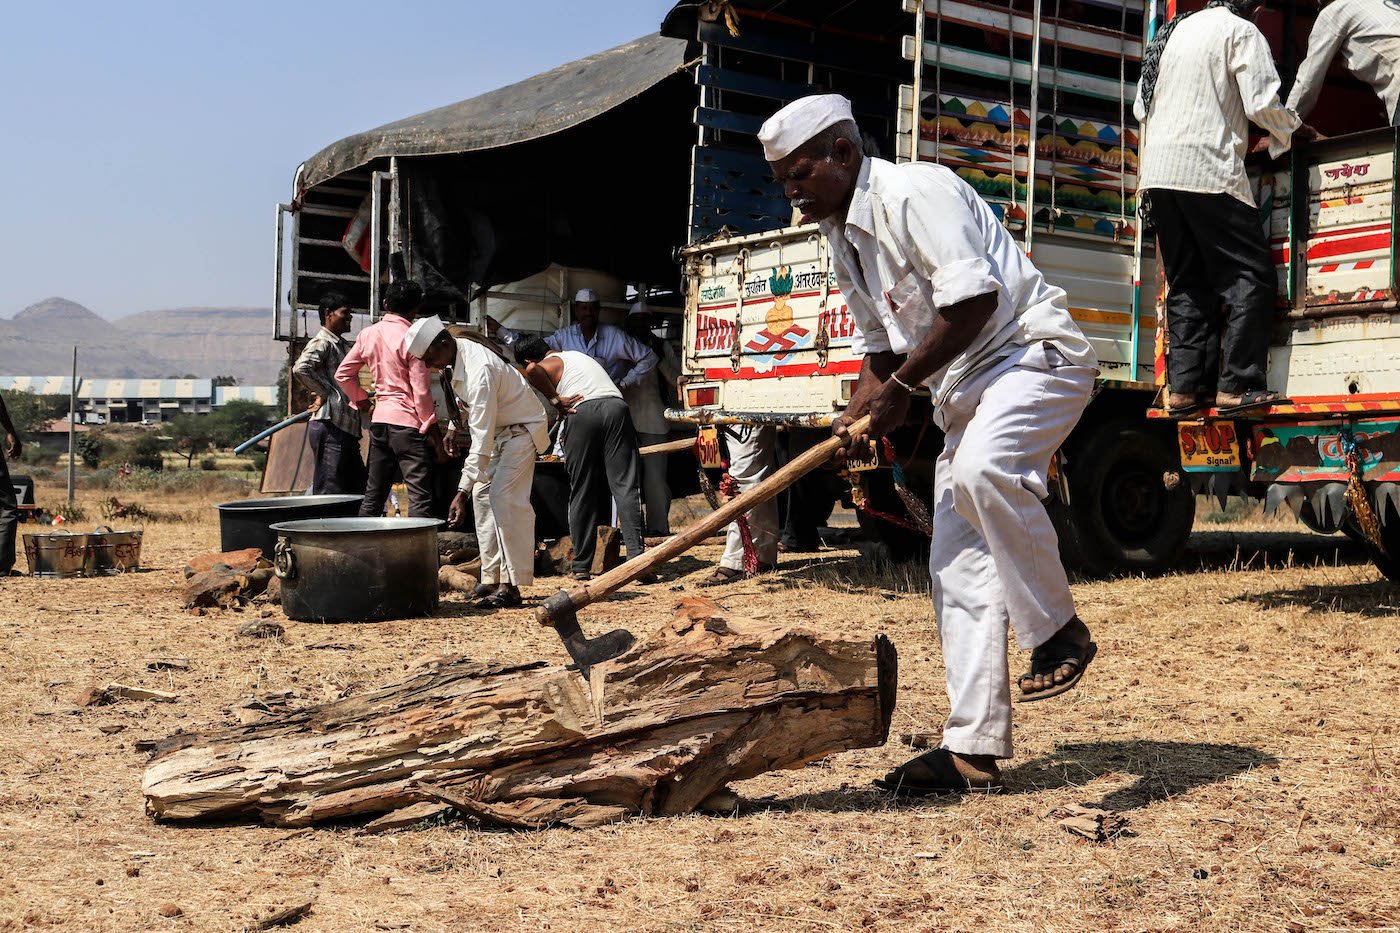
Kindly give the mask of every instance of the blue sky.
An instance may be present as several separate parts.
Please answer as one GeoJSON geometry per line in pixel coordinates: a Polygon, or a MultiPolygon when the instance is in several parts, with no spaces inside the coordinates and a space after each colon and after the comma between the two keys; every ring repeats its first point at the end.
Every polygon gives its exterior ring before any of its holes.
{"type": "Polygon", "coordinates": [[[404,0],[375,4],[360,0],[220,3],[96,2],[9,4],[0,36],[0,166],[4,167],[6,220],[0,227],[0,318],[52,294],[68,297],[109,318],[155,308],[270,304],[274,204],[287,199],[297,163],[341,136],[483,92],[656,30],[670,0],[513,0],[404,0]]]}

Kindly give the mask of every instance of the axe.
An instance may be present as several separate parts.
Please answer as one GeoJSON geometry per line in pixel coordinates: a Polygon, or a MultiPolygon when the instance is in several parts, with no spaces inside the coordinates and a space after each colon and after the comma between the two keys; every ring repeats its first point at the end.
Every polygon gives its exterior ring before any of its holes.
{"type": "MultiPolygon", "coordinates": [[[[582,633],[577,617],[577,611],[609,595],[690,549],[739,516],[774,497],[803,476],[830,460],[835,453],[849,442],[847,438],[832,436],[801,454],[763,481],[727,502],[703,519],[690,525],[658,546],[591,580],[547,598],[536,613],[540,625],[553,625],[571,657],[586,678],[591,666],[619,656],[631,648],[635,640],[632,633],[620,628],[591,640],[582,633]]],[[[864,416],[849,426],[849,435],[859,435],[868,429],[870,416],[864,416]]]]}

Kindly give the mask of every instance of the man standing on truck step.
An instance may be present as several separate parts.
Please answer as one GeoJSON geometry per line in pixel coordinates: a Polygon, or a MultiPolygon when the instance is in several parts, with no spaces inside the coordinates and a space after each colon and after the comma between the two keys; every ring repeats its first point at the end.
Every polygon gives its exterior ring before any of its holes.
{"type": "Polygon", "coordinates": [[[19,508],[14,486],[10,476],[7,460],[19,461],[22,451],[22,442],[8,412],[4,399],[0,395],[0,426],[3,430],[3,443],[0,447],[0,577],[11,575],[16,559],[16,543],[19,508]]]}
{"type": "MultiPolygon", "coordinates": [[[[617,387],[624,390],[643,381],[657,366],[659,357],[651,348],[616,326],[600,323],[601,301],[592,288],[583,288],[576,293],[572,306],[573,324],[562,328],[543,339],[551,350],[583,352],[600,364],[617,387]]],[[[521,338],[520,334],[488,317],[487,324],[490,335],[511,347],[521,338]]]]}
{"type": "Polygon", "coordinates": [[[433,504],[432,472],[436,461],[446,459],[431,390],[432,377],[425,364],[404,349],[404,337],[421,305],[424,291],[416,282],[401,280],[387,285],[381,303],[384,314],[380,321],[365,328],[335,373],[335,380],[357,410],[362,410],[368,396],[359,383],[359,370],[368,365],[376,394],[371,422],[367,485],[359,515],[369,517],[382,517],[397,467],[407,487],[410,517],[431,517],[433,504]]]}
{"type": "Polygon", "coordinates": [[[1180,419],[1212,405],[1225,417],[1288,401],[1266,387],[1267,350],[1277,303],[1277,273],[1243,164],[1251,121],[1267,134],[1269,155],[1277,157],[1289,148],[1300,119],[1279,102],[1280,83],[1266,39],[1246,17],[1261,0],[1213,0],[1201,11],[1175,17],[1158,34],[1145,52],[1134,112],[1142,127],[1139,197],[1144,198],[1155,230],[1167,280],[1168,384],[1167,414],[1180,419]]]}
{"type": "Polygon", "coordinates": [[[1090,397],[1098,360],[1069,315],[1064,290],[1048,284],[975,191],[946,167],[923,162],[899,165],[863,155],[849,100],[834,94],[797,99],[770,118],[759,131],[766,158],[805,222],[818,221],[829,242],[836,278],[857,326],[852,351],[864,356],[856,391],[832,431],[842,437],[857,417],[871,415],[869,436],[851,438],[858,447],[899,427],[908,415],[911,393],[926,386],[933,395],[935,422],[947,436],[936,466],[930,569],[933,601],[944,655],[950,710],[940,747],[897,767],[876,784],[900,795],[1001,790],[998,761],[1012,756],[1011,696],[1007,658],[1008,624],[1032,656],[1019,685],[1022,699],[1043,699],[1075,686],[1097,651],[1087,627],[1077,618],[1053,527],[1043,506],[1051,458],[1078,420],[1090,397]]]}
{"type": "Polygon", "coordinates": [[[364,494],[366,481],[365,466],[360,453],[361,415],[351,404],[349,398],[335,381],[335,373],[353,346],[345,337],[352,325],[352,312],[349,299],[339,292],[328,292],[320,299],[318,311],[322,328],[309,341],[294,365],[292,374],[317,395],[312,407],[313,414],[307,432],[314,459],[312,494],[364,494]]]}
{"type": "Polygon", "coordinates": [[[1340,52],[1343,64],[1354,75],[1370,84],[1382,102],[1392,126],[1400,126],[1400,3],[1395,0],[1323,0],[1324,6],[1314,23],[1309,38],[1307,55],[1297,72],[1286,106],[1303,118],[1315,107],[1332,59],[1340,52]]]}
{"type": "Polygon", "coordinates": [[[517,369],[486,346],[469,339],[454,338],[436,316],[416,321],[406,332],[404,346],[409,353],[432,368],[452,367],[450,404],[464,408],[471,444],[447,518],[451,528],[462,526],[469,510],[473,508],[481,561],[480,584],[476,592],[484,598],[479,606],[496,609],[513,608],[522,605],[520,588],[534,583],[535,517],[530,501],[536,456],[549,448],[548,419],[536,395],[517,369]]]}
{"type": "MultiPolygon", "coordinates": [[[[627,334],[656,354],[659,363],[652,371],[636,382],[622,389],[623,396],[629,408],[642,447],[667,442],[670,428],[664,416],[667,400],[673,400],[680,371],[679,359],[669,342],[659,338],[652,332],[653,316],[646,302],[643,298],[632,305],[627,316],[627,334]]],[[[670,536],[669,512],[671,497],[668,481],[668,458],[666,454],[655,454],[642,459],[646,535],[664,537],[670,536]]]]}
{"type": "Polygon", "coordinates": [[[574,548],[573,579],[590,580],[598,527],[607,524],[609,491],[617,509],[619,525],[629,560],[643,553],[640,482],[641,466],[636,431],[622,394],[599,363],[581,351],[554,351],[542,339],[530,337],[515,341],[516,361],[526,366],[526,379],[539,390],[568,422],[563,441],[565,463],[570,482],[569,527],[574,548]]]}

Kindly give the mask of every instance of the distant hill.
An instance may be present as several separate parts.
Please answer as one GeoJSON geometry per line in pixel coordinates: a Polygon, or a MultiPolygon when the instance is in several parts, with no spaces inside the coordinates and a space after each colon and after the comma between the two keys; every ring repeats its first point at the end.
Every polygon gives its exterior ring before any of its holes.
{"type": "Polygon", "coordinates": [[[286,358],[286,344],[271,339],[272,315],[268,308],[196,308],[195,307],[141,312],[117,319],[112,324],[141,342],[141,346],[167,363],[171,373],[191,373],[203,377],[232,374],[243,385],[270,385],[275,383],[286,358]]]}
{"type": "Polygon", "coordinates": [[[0,375],[66,375],[70,370],[73,344],[79,345],[79,376],[95,378],[165,377],[190,373],[203,378],[231,374],[242,384],[274,385],[285,356],[285,345],[271,339],[271,311],[253,308],[186,308],[140,312],[110,322],[82,305],[58,296],[32,304],[9,319],[0,318],[0,375]]]}

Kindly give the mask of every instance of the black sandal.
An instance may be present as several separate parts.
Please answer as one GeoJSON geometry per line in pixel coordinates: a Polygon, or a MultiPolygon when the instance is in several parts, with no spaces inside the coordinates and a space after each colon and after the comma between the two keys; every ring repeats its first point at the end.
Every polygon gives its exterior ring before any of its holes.
{"type": "Polygon", "coordinates": [[[1231,417],[1255,410],[1281,405],[1291,404],[1291,400],[1280,393],[1270,390],[1248,390],[1241,395],[1241,400],[1238,404],[1224,407],[1217,407],[1216,414],[1220,417],[1231,417]]]}
{"type": "Polygon", "coordinates": [[[504,591],[498,591],[478,602],[477,607],[494,610],[517,608],[523,606],[523,601],[519,593],[508,593],[504,591]]]}
{"type": "Polygon", "coordinates": [[[1097,652],[1097,644],[1091,641],[1079,648],[1080,654],[1063,654],[1057,657],[1036,659],[1033,654],[1029,669],[1018,680],[1018,684],[1039,675],[1051,675],[1062,666],[1072,665],[1075,669],[1073,674],[1060,683],[1040,690],[1026,691],[1023,686],[1016,702],[1029,702],[1053,697],[1065,693],[1078,684],[1097,652]]]}
{"type": "Polygon", "coordinates": [[[917,757],[887,773],[884,778],[874,780],[874,785],[899,797],[922,797],[938,795],[975,793],[984,794],[1002,793],[1005,788],[999,773],[982,779],[970,779],[958,770],[952,759],[952,753],[943,748],[938,748],[917,757]]]}

